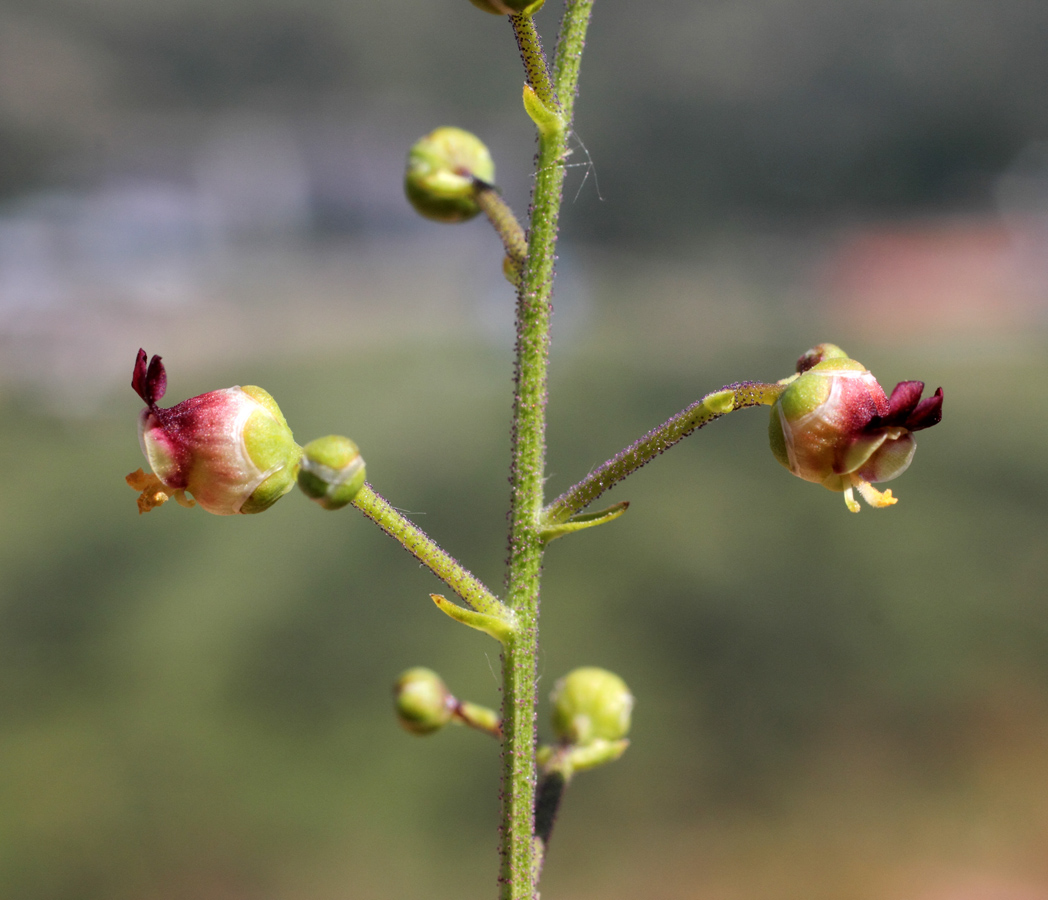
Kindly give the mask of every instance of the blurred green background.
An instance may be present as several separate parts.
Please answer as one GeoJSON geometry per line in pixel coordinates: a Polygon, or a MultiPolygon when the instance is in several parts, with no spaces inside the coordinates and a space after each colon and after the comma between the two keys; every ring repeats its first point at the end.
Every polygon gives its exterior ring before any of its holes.
{"type": "MultiPolygon", "coordinates": [[[[508,201],[526,211],[534,139],[518,103],[521,77],[507,24],[458,0],[407,5],[167,0],[3,0],[0,17],[0,896],[31,900],[296,900],[492,896],[495,887],[498,754],[492,742],[458,728],[420,741],[395,726],[388,691],[399,670],[418,663],[438,669],[459,696],[496,706],[497,644],[440,616],[426,596],[440,584],[354,512],[324,513],[295,493],[263,516],[228,519],[170,506],[140,518],[122,476],[140,466],[130,372],[138,347],[166,358],[170,402],[229,384],[259,383],[277,397],[299,441],[336,431],[361,444],[372,483],[494,588],[503,580],[513,297],[501,276],[499,244],[481,222],[448,229],[414,219],[400,192],[406,146],[438,123],[470,127],[490,142],[508,201]]],[[[919,435],[915,465],[894,485],[898,506],[851,516],[838,496],[788,476],[767,450],[765,410],[742,411],[702,431],[610,494],[633,503],[622,521],[554,544],[545,563],[541,673],[546,687],[574,665],[603,665],[623,675],[637,697],[632,746],[622,761],[573,783],[550,848],[542,895],[559,898],[1042,900],[1048,897],[1048,472],[1045,431],[1048,301],[1048,59],[1042,51],[1048,7],[1037,2],[758,1],[637,4],[598,3],[583,74],[559,265],[550,403],[550,496],[698,396],[735,380],[783,378],[812,343],[838,341],[889,386],[908,378],[946,389],[944,423],[919,435]]],[[[559,13],[552,3],[538,18],[549,46],[559,13]]]]}

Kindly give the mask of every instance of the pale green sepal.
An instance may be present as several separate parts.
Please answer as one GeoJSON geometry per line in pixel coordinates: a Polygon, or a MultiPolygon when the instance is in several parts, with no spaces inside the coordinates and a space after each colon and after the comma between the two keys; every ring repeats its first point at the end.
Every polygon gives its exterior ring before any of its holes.
{"type": "Polygon", "coordinates": [[[541,529],[539,535],[543,544],[548,544],[553,540],[567,534],[613,521],[625,513],[629,506],[629,501],[622,501],[604,510],[598,512],[577,514],[571,517],[565,522],[552,525],[541,529]]]}
{"type": "Polygon", "coordinates": [[[545,745],[539,747],[536,757],[538,767],[545,773],[558,772],[564,777],[565,781],[570,781],[575,773],[592,769],[616,761],[624,754],[630,743],[629,739],[614,740],[596,739],[584,745],[561,745],[557,746],[545,745]]]}
{"type": "Polygon", "coordinates": [[[584,746],[571,746],[564,755],[566,764],[572,772],[577,772],[592,769],[617,760],[623,755],[630,743],[629,739],[621,739],[612,741],[597,739],[584,746]]]}
{"type": "Polygon", "coordinates": [[[561,133],[564,129],[565,125],[563,118],[559,110],[551,108],[542,101],[531,85],[525,84],[523,90],[523,102],[525,110],[543,136],[548,137],[561,133]]]}
{"type": "MultiPolygon", "coordinates": [[[[505,644],[514,637],[516,633],[512,619],[507,620],[501,617],[479,612],[459,606],[441,595],[431,593],[431,597],[440,610],[455,620],[461,623],[492,636],[501,643],[505,644]]],[[[507,615],[512,616],[511,612],[507,611],[507,615]]]]}
{"type": "Polygon", "coordinates": [[[244,425],[242,435],[243,445],[251,461],[265,477],[239,507],[239,512],[245,515],[265,511],[293,487],[297,479],[301,449],[294,440],[290,429],[274,398],[265,389],[248,384],[240,389],[261,407],[250,414],[244,425]]]}

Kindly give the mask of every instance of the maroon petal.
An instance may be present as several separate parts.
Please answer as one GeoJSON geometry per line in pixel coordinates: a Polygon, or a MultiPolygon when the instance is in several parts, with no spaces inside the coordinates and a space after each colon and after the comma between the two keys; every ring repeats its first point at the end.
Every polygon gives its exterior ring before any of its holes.
{"type": "Polygon", "coordinates": [[[154,403],[160,400],[164,395],[166,391],[166,371],[161,361],[161,357],[155,354],[150,361],[147,377],[147,383],[149,391],[154,403]]]}
{"type": "Polygon", "coordinates": [[[166,372],[159,355],[154,355],[147,366],[146,361],[147,355],[144,349],[139,349],[132,377],[132,386],[145,403],[152,408],[163,396],[166,390],[166,372]]]}
{"type": "Polygon", "coordinates": [[[142,400],[148,404],[149,400],[146,391],[147,355],[144,349],[139,349],[133,372],[132,386],[136,393],[140,396],[142,400]]]}
{"type": "Polygon", "coordinates": [[[924,383],[920,381],[906,381],[896,385],[889,399],[889,412],[887,418],[891,419],[893,424],[900,420],[904,420],[917,406],[924,388],[924,383]]]}
{"type": "Polygon", "coordinates": [[[915,431],[930,427],[937,424],[941,421],[943,396],[943,391],[941,387],[936,390],[934,395],[921,401],[907,418],[904,424],[911,431],[915,431]]]}
{"type": "Polygon", "coordinates": [[[888,427],[906,427],[910,429],[909,422],[914,412],[920,405],[919,401],[924,388],[924,383],[920,381],[907,381],[896,384],[888,400],[888,412],[881,416],[877,416],[868,424],[868,429],[888,427]]]}

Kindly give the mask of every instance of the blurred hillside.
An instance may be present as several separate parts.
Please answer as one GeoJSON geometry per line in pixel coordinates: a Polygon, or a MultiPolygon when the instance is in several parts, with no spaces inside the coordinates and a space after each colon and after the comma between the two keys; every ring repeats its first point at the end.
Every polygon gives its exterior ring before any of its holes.
{"type": "MultiPolygon", "coordinates": [[[[614,492],[633,504],[621,523],[553,546],[545,566],[543,676],[549,683],[575,664],[602,664],[623,673],[638,697],[633,746],[622,762],[573,785],[552,849],[545,891],[561,897],[896,897],[903,884],[918,897],[1048,897],[1042,849],[1048,834],[1048,630],[1045,617],[1047,477],[1039,410],[1048,380],[1041,334],[982,341],[934,336],[890,346],[839,327],[833,334],[888,382],[916,376],[947,389],[944,424],[922,435],[914,466],[895,486],[900,505],[850,516],[838,496],[789,477],[767,452],[766,413],[755,409],[716,423],[614,492]]],[[[4,402],[0,432],[0,571],[0,813],[2,894],[26,899],[484,896],[494,882],[496,751],[478,736],[457,731],[422,741],[401,733],[389,715],[389,684],[412,663],[437,667],[461,695],[496,704],[495,644],[438,616],[426,595],[439,585],[356,514],[326,514],[293,493],[265,515],[233,521],[171,506],[140,518],[122,476],[141,464],[132,424],[139,404],[126,386],[76,417],[55,414],[18,392],[4,402]]],[[[350,339],[346,355],[331,342],[262,361],[239,350],[200,361],[194,336],[140,322],[141,343],[167,354],[172,400],[231,382],[261,382],[278,397],[299,438],[345,430],[364,446],[372,481],[492,585],[502,578],[509,371],[506,347],[445,332],[350,339]]],[[[761,324],[758,289],[719,274],[647,269],[632,268],[645,294],[622,273],[590,271],[588,326],[558,345],[551,391],[551,494],[694,397],[731,380],[787,373],[811,319],[761,324]]]]}
{"type": "MultiPolygon", "coordinates": [[[[666,0],[657,9],[607,0],[596,17],[587,54],[577,129],[596,167],[604,204],[588,189],[572,211],[576,237],[658,242],[685,232],[783,215],[794,219],[992,205],[996,177],[1048,133],[1044,96],[1048,73],[1041,37],[1048,28],[1048,7],[1034,0],[907,0],[708,0],[700,3],[666,0]]],[[[498,16],[464,15],[459,0],[430,0],[423,4],[227,0],[219,6],[189,0],[48,0],[42,4],[5,0],[0,9],[0,190],[8,198],[23,195],[28,184],[80,187],[119,177],[188,179],[202,144],[252,120],[290,131],[307,174],[312,216],[317,227],[376,227],[399,210],[394,182],[376,183],[380,175],[396,171],[408,141],[436,124],[459,123],[490,140],[510,199],[523,208],[532,143],[519,126],[517,63],[498,16]]],[[[553,35],[560,10],[553,3],[539,14],[544,32],[553,35]]]]}
{"type": "MultiPolygon", "coordinates": [[[[138,347],[165,356],[171,401],[234,383],[260,383],[277,397],[299,440],[344,431],[361,444],[372,483],[492,586],[502,584],[513,297],[500,272],[498,243],[481,222],[446,229],[415,219],[401,196],[402,157],[412,139],[443,121],[471,128],[490,141],[509,202],[526,210],[533,136],[519,109],[520,72],[505,23],[464,3],[380,4],[10,0],[0,5],[0,772],[0,896],[31,900],[302,900],[491,897],[495,881],[497,749],[459,729],[421,741],[399,731],[388,708],[390,683],[409,664],[436,667],[460,696],[496,705],[496,644],[439,616],[426,595],[439,584],[352,511],[330,515],[292,494],[264,516],[225,519],[171,506],[139,518],[123,475],[141,465],[129,373],[138,347]]],[[[738,379],[780,379],[813,342],[836,340],[888,384],[915,377],[946,390],[944,423],[924,434],[893,509],[850,515],[838,496],[788,476],[767,451],[766,411],[747,410],[715,423],[613,492],[633,505],[621,522],[553,544],[544,570],[542,679],[588,663],[620,671],[638,697],[632,747],[621,762],[573,783],[550,850],[544,897],[709,900],[1048,900],[1048,471],[1044,451],[1048,231],[1043,4],[791,0],[634,6],[598,3],[583,72],[580,116],[558,270],[550,407],[550,496],[701,394],[738,379]]],[[[551,36],[559,12],[551,3],[539,24],[551,36]]]]}

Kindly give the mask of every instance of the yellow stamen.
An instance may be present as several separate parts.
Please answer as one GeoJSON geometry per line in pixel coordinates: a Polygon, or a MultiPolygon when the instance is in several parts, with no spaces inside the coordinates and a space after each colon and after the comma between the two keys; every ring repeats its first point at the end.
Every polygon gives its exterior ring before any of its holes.
{"type": "Polygon", "coordinates": [[[848,486],[843,492],[845,503],[850,512],[856,513],[860,512],[861,508],[859,503],[854,499],[853,488],[848,486]]]}
{"type": "Polygon", "coordinates": [[[873,507],[878,508],[884,508],[893,505],[898,502],[898,498],[894,498],[890,489],[882,492],[877,489],[870,483],[853,476],[854,483],[860,494],[867,503],[873,507]]]}
{"type": "Polygon", "coordinates": [[[152,473],[145,473],[141,468],[126,476],[125,480],[130,487],[141,492],[137,502],[140,514],[148,512],[157,507],[164,504],[173,494],[183,492],[173,492],[166,486],[152,473]]]}

